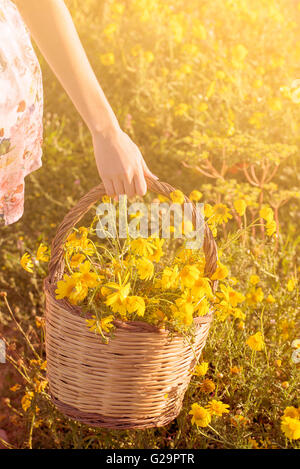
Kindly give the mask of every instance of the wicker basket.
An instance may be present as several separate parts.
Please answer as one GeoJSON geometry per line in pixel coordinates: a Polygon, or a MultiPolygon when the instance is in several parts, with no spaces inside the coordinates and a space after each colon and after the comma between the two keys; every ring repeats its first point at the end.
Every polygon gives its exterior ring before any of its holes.
{"type": "MultiPolygon", "coordinates": [[[[60,225],[52,244],[52,255],[49,266],[49,274],[44,283],[46,302],[46,341],[47,371],[52,401],[63,414],[91,426],[104,427],[115,429],[144,428],[166,425],[178,415],[181,409],[183,398],[191,377],[191,373],[205,344],[212,318],[212,311],[207,316],[195,318],[196,332],[195,341],[192,348],[182,336],[174,335],[171,340],[167,332],[140,321],[116,322],[115,337],[107,344],[103,344],[100,338],[88,330],[80,308],[72,305],[67,301],[55,299],[56,282],[62,277],[64,268],[63,253],[63,243],[73,227],[83,216],[105,193],[102,183],[83,196],[66,216],[60,225]]],[[[216,270],[217,258],[217,251],[214,239],[207,225],[205,225],[203,247],[206,260],[206,274],[210,275],[216,270]]],[[[167,197],[175,189],[168,184],[147,179],[148,188],[167,197]]]]}

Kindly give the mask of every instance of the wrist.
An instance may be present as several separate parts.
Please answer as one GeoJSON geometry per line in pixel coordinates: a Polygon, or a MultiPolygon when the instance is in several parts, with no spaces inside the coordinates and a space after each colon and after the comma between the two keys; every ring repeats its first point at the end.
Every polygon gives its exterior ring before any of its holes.
{"type": "Polygon", "coordinates": [[[103,118],[102,122],[94,121],[88,125],[90,131],[94,139],[95,138],[100,138],[107,139],[114,138],[121,130],[120,126],[117,119],[115,115],[114,114],[109,116],[103,117],[103,118]]]}

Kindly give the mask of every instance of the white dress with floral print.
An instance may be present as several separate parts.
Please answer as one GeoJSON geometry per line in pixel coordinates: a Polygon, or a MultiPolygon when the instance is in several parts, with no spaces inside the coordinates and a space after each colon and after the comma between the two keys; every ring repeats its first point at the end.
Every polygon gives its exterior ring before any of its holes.
{"type": "Polygon", "coordinates": [[[24,202],[24,178],[31,172],[42,166],[42,138],[43,94],[41,70],[30,40],[30,35],[15,5],[9,0],[0,0],[0,217],[6,226],[20,219],[23,214],[24,202]]]}

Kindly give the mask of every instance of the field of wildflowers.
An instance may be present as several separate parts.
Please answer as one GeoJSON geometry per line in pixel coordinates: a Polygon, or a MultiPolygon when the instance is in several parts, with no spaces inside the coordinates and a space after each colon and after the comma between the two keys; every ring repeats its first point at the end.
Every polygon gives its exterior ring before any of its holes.
{"type": "MultiPolygon", "coordinates": [[[[166,427],[145,430],[115,431],[91,428],[65,418],[51,405],[46,377],[42,282],[47,272],[50,244],[60,221],[81,196],[99,182],[93,156],[90,136],[67,97],[42,58],[45,100],[43,168],[29,176],[26,181],[25,215],[19,223],[0,229],[0,334],[6,343],[8,363],[0,365],[0,426],[8,436],[6,446],[18,448],[108,448],[278,449],[299,448],[300,430],[299,386],[300,343],[299,320],[300,113],[300,3],[292,0],[164,0],[87,0],[83,2],[68,0],[68,5],[97,76],[123,128],[140,148],[151,170],[161,178],[204,205],[205,216],[219,249],[218,292],[214,301],[216,310],[208,339],[199,363],[196,367],[179,417],[166,427]]],[[[148,280],[153,276],[153,259],[140,260],[139,277],[148,280]]],[[[188,266],[182,275],[191,289],[199,279],[199,270],[188,266]]],[[[145,305],[135,299],[135,311],[144,312],[145,305]]],[[[62,283],[57,294],[68,296],[62,283]]],[[[109,321],[104,324],[104,332],[110,329],[109,321]]]]}

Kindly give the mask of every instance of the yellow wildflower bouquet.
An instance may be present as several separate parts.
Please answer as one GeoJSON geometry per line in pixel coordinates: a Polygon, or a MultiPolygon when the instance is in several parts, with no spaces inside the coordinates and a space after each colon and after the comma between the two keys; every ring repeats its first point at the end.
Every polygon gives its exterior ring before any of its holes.
{"type": "MultiPolygon", "coordinates": [[[[89,313],[86,322],[89,329],[101,335],[104,341],[108,342],[108,336],[112,334],[117,320],[122,321],[142,321],[170,331],[193,335],[194,328],[193,321],[194,317],[208,315],[214,295],[212,287],[213,278],[208,278],[205,273],[205,258],[202,248],[196,249],[187,248],[187,238],[176,239],[173,235],[168,239],[163,238],[159,232],[147,237],[132,238],[128,233],[126,239],[121,239],[117,236],[100,239],[97,235],[96,223],[99,222],[99,216],[95,216],[89,227],[82,226],[73,230],[64,243],[64,251],[65,271],[62,279],[57,282],[56,299],[66,299],[74,305],[79,305],[84,312],[89,313]]],[[[184,201],[181,191],[174,191],[171,195],[171,200],[178,205],[184,201]]],[[[102,201],[112,203],[118,211],[117,203],[105,196],[102,201]]],[[[191,230],[191,226],[186,222],[183,227],[183,233],[191,230]]],[[[172,226],[173,233],[177,230],[172,226]]]]}

